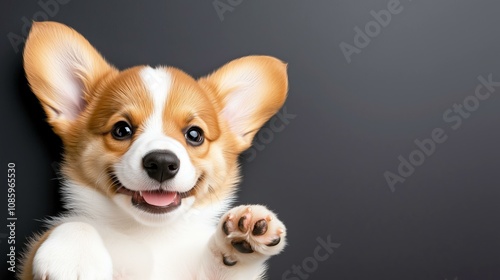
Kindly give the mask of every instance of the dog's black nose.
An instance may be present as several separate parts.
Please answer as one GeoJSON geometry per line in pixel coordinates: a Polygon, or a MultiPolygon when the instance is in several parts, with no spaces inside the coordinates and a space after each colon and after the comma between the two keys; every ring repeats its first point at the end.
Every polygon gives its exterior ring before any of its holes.
{"type": "Polygon", "coordinates": [[[153,151],[144,156],[143,161],[143,166],[147,173],[149,177],[161,183],[165,181],[174,177],[178,171],[180,166],[180,162],[176,155],[170,151],[166,150],[159,150],[157,151],[153,151]]]}

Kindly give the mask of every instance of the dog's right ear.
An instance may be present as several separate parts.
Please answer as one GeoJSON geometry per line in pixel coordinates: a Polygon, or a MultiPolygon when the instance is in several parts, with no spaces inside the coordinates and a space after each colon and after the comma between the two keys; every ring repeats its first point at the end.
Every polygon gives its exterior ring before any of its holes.
{"type": "Polygon", "coordinates": [[[107,63],[104,59],[84,37],[66,25],[54,22],[34,22],[26,42],[24,52],[24,66],[31,89],[40,101],[48,117],[48,121],[53,127],[55,132],[61,136],[66,133],[70,124],[78,118],[92,98],[92,91],[98,81],[104,77],[117,70],[107,63]]]}

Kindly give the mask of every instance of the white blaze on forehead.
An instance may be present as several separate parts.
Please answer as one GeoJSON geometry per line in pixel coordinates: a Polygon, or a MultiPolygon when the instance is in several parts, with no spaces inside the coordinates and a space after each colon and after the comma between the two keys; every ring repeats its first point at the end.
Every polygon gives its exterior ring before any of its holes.
{"type": "MultiPolygon", "coordinates": [[[[153,113],[146,121],[144,125],[144,132],[139,138],[137,142],[147,141],[150,148],[150,142],[158,142],[154,140],[163,138],[165,134],[163,130],[163,117],[166,104],[172,81],[171,75],[164,69],[160,68],[154,69],[148,66],[139,73],[152,99],[153,105],[153,113]]],[[[161,146],[156,145],[155,148],[161,150],[161,146]]],[[[145,154],[139,156],[145,156],[145,154]]]]}
{"type": "Polygon", "coordinates": [[[143,82],[151,96],[153,101],[154,107],[153,117],[157,119],[161,125],[163,112],[168,95],[171,86],[172,80],[171,76],[166,70],[162,68],[158,68],[154,69],[148,66],[140,71],[140,75],[143,81],[143,82]]]}

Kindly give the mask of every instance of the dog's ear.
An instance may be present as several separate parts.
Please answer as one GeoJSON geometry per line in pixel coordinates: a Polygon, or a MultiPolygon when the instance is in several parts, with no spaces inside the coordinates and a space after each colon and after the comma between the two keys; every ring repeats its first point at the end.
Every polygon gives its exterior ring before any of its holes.
{"type": "Polygon", "coordinates": [[[231,61],[210,75],[199,80],[200,85],[214,95],[213,98],[219,108],[219,118],[226,121],[230,129],[236,136],[239,152],[243,151],[251,146],[253,138],[259,129],[269,118],[275,114],[284,103],[288,88],[288,82],[286,70],[287,65],[281,61],[275,58],[267,56],[249,56],[231,61]]]}
{"type": "Polygon", "coordinates": [[[24,52],[24,66],[27,77],[32,90],[40,101],[48,117],[48,121],[53,127],[56,133],[62,136],[66,133],[69,125],[80,116],[86,105],[90,102],[92,89],[98,81],[110,73],[118,71],[110,66],[85,38],[74,30],[62,24],[54,22],[34,22],[26,42],[24,52]]]}

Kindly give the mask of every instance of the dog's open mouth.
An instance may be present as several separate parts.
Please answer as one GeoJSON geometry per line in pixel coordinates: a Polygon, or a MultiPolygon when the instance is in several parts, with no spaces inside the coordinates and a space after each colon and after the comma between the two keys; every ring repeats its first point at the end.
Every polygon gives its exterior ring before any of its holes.
{"type": "Polygon", "coordinates": [[[162,214],[167,213],[174,210],[180,206],[182,198],[187,196],[183,194],[176,192],[172,192],[160,190],[150,191],[133,191],[128,189],[124,187],[120,187],[117,191],[119,193],[131,196],[131,200],[133,205],[138,208],[144,211],[151,213],[158,214],[162,214]]]}
{"type": "Polygon", "coordinates": [[[178,208],[182,204],[182,199],[195,195],[197,186],[204,180],[203,173],[198,179],[195,185],[188,192],[177,192],[161,190],[145,191],[136,191],[126,188],[119,180],[112,169],[108,169],[108,173],[110,176],[117,193],[123,194],[131,197],[131,201],[134,206],[146,212],[154,214],[164,214],[172,211],[178,208]]]}

